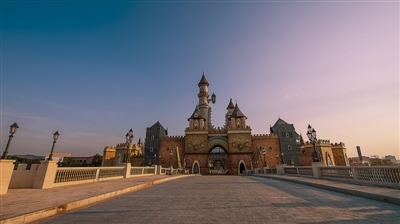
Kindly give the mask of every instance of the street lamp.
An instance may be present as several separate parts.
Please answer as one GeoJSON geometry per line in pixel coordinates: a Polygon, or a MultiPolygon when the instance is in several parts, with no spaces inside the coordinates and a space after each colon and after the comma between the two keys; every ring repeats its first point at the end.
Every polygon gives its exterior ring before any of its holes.
{"type": "Polygon", "coordinates": [[[13,136],[13,133],[14,135],[19,127],[16,122],[10,126],[10,134],[8,142],[6,146],[6,148],[1,158],[2,159],[6,159],[7,156],[10,143],[13,136]]]}
{"type": "Polygon", "coordinates": [[[132,127],[126,135],[126,143],[127,147],[126,162],[127,163],[129,162],[130,146],[132,142],[134,137],[133,134],[132,127]]]}
{"type": "Polygon", "coordinates": [[[52,161],[54,147],[57,140],[60,135],[58,131],[56,131],[53,135],[53,143],[51,151],[49,156],[48,161],[52,161]]]}
{"type": "Polygon", "coordinates": [[[314,149],[313,156],[313,162],[321,162],[321,158],[319,153],[317,152],[316,147],[315,145],[317,141],[316,130],[314,128],[313,129],[309,123],[308,127],[307,136],[310,141],[313,145],[313,151],[314,149]]]}

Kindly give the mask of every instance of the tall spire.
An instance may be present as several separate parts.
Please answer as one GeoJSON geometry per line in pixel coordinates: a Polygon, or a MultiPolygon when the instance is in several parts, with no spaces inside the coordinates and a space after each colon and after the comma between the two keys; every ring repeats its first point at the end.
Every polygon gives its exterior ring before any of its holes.
{"type": "Polygon", "coordinates": [[[204,73],[203,71],[202,77],[199,83],[198,84],[199,87],[204,84],[208,86],[209,86],[209,84],[204,74],[204,73]]]}

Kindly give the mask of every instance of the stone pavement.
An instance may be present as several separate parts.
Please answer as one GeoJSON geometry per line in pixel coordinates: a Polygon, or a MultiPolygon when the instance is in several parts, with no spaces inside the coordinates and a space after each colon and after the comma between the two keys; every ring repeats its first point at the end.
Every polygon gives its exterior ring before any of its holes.
{"type": "Polygon", "coordinates": [[[263,178],[252,176],[230,176],[226,175],[214,176],[208,175],[204,176],[191,176],[167,182],[88,206],[60,214],[34,222],[40,224],[47,224],[94,223],[98,224],[119,223],[169,223],[173,224],[186,223],[247,223],[251,224],[258,223],[331,223],[336,224],[373,223],[398,224],[400,219],[400,206],[378,201],[331,191],[297,183],[269,178],[263,178]]]}
{"type": "Polygon", "coordinates": [[[138,176],[126,179],[118,179],[91,183],[51,188],[52,189],[9,189],[6,195],[0,195],[0,224],[11,223],[27,223],[73,209],[85,206],[93,203],[120,195],[125,193],[134,191],[170,180],[186,176],[182,175],[178,176],[158,175],[147,175],[145,176],[138,176]]]}
{"type": "MultiPolygon", "coordinates": [[[[10,189],[6,195],[0,196],[0,224],[7,223],[27,223],[57,214],[65,214],[66,211],[92,204],[102,200],[157,184],[166,181],[182,177],[188,177],[188,175],[169,176],[165,175],[157,176],[145,176],[99,182],[46,189],[10,189]]],[[[359,196],[400,205],[400,191],[393,189],[377,187],[372,187],[349,184],[319,179],[301,177],[278,175],[264,175],[260,174],[249,178],[261,181],[278,180],[290,181],[325,189],[359,196]]],[[[247,188],[246,182],[241,184],[246,190],[247,194],[251,195],[257,189],[247,188]]],[[[167,199],[170,203],[171,195],[163,195],[157,204],[161,204],[167,199]]],[[[219,199],[218,192],[213,192],[204,184],[204,191],[212,194],[219,199]]],[[[179,188],[172,191],[171,194],[179,194],[179,188]]],[[[240,180],[245,179],[239,176],[235,176],[240,180]]],[[[230,184],[228,183],[221,183],[222,186],[230,184]]],[[[178,182],[185,182],[185,180],[181,180],[178,182]]],[[[165,183],[159,187],[166,185],[165,183]]],[[[229,178],[224,179],[229,181],[229,178]]]]}

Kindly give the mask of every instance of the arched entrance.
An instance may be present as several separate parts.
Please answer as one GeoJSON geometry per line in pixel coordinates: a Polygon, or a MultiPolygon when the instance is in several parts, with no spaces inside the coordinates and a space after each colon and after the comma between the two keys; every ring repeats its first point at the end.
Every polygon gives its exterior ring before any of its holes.
{"type": "Polygon", "coordinates": [[[192,174],[199,174],[200,173],[199,164],[197,160],[193,163],[192,170],[192,174]]]}
{"type": "Polygon", "coordinates": [[[246,174],[246,169],[245,165],[243,161],[240,161],[239,164],[238,175],[245,174],[246,174]]]}
{"type": "Polygon", "coordinates": [[[226,151],[222,146],[216,145],[209,151],[208,160],[209,170],[209,174],[227,174],[228,172],[228,155],[226,151]]]}

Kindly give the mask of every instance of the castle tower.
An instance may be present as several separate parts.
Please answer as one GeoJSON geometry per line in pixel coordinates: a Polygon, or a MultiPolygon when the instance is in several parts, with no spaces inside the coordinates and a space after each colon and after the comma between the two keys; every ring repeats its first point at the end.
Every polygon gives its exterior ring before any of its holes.
{"type": "MultiPolygon", "coordinates": [[[[229,128],[232,129],[246,129],[246,123],[247,117],[242,113],[237,104],[235,104],[234,108],[229,118],[230,122],[229,128]]],[[[228,112],[229,114],[229,110],[228,108],[228,112]]],[[[229,106],[228,107],[229,109],[229,106]]]]}
{"type": "Polygon", "coordinates": [[[230,125],[229,121],[233,111],[235,107],[233,103],[232,104],[232,99],[230,99],[230,101],[226,109],[227,109],[227,112],[225,116],[225,126],[228,127],[229,127],[229,123],[230,125]]]}
{"type": "Polygon", "coordinates": [[[203,72],[200,82],[198,83],[199,91],[198,95],[199,101],[198,106],[200,114],[206,119],[205,122],[205,129],[207,129],[212,126],[211,123],[211,108],[209,105],[210,100],[213,104],[216,102],[216,96],[213,92],[211,99],[207,98],[209,97],[208,88],[209,84],[203,72]]]}
{"type": "Polygon", "coordinates": [[[189,130],[204,130],[205,124],[205,117],[201,116],[203,115],[201,114],[198,106],[197,105],[191,117],[188,119],[189,123],[189,130]]]}

